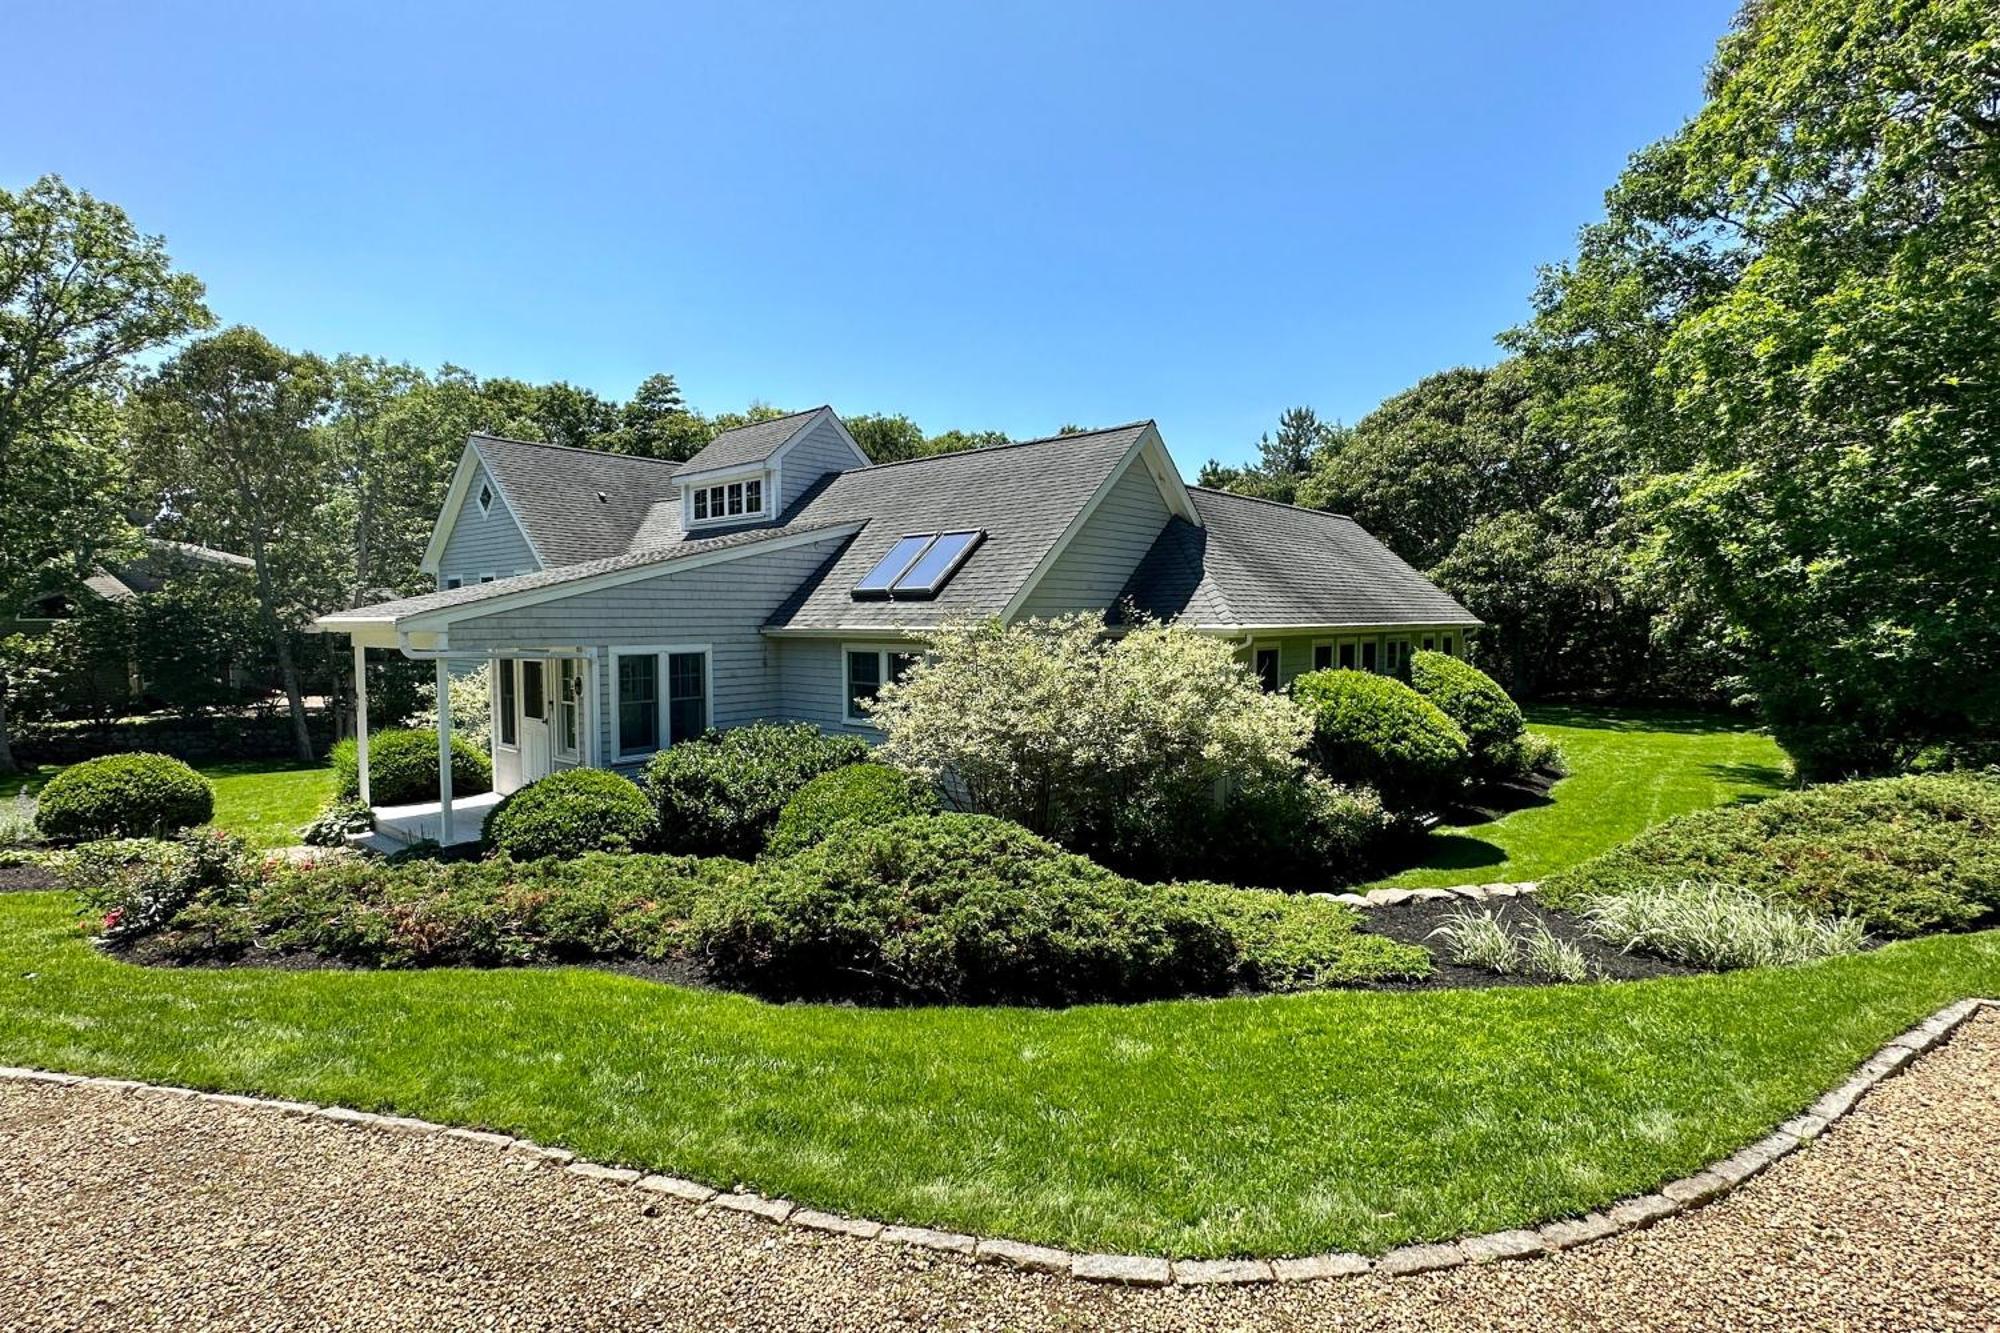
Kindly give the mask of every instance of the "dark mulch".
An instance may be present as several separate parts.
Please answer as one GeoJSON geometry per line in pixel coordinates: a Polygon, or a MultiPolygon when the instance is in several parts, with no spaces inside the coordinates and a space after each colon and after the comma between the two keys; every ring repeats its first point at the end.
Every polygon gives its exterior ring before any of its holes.
{"type": "Polygon", "coordinates": [[[62,887],[59,874],[49,867],[36,864],[0,865],[0,893],[13,892],[47,891],[62,887]]]}
{"type": "Polygon", "coordinates": [[[1530,978],[1501,975],[1449,962],[1442,952],[1442,941],[1430,936],[1452,914],[1491,910],[1509,927],[1527,927],[1541,920],[1558,939],[1577,945],[1605,980],[1623,981],[1698,974],[1698,970],[1647,955],[1621,952],[1585,935],[1579,918],[1537,905],[1529,898],[1500,899],[1477,902],[1455,897],[1448,900],[1410,900],[1391,906],[1362,909],[1362,930],[1429,949],[1436,967],[1431,977],[1421,982],[1384,983],[1383,989],[1426,989],[1475,988],[1547,984],[1530,978]]]}

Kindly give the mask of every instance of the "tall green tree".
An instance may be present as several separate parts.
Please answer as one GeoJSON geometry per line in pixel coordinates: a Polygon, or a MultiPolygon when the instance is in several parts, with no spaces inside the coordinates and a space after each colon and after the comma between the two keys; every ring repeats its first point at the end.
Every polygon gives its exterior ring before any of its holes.
{"type": "Polygon", "coordinates": [[[1810,775],[1835,775],[2000,751],[2000,302],[2000,11],[1985,0],[1757,0],[1719,46],[1706,105],[1682,131],[1638,155],[1609,195],[1607,221],[1585,233],[1577,261],[1545,282],[1534,323],[1518,341],[1566,387],[1561,406],[1630,458],[1634,509],[1652,526],[1657,566],[1713,602],[1743,650],[1743,674],[1780,739],[1810,775]]]}
{"type": "MultiPolygon", "coordinates": [[[[211,323],[198,280],[173,268],[162,240],[139,233],[122,210],[47,175],[19,193],[0,189],[0,615],[9,615],[37,595],[69,586],[87,574],[98,552],[121,545],[130,533],[120,508],[122,478],[111,399],[133,357],[211,323]]],[[[8,672],[0,664],[0,773],[17,769],[7,728],[8,672]]]]}
{"type": "Polygon", "coordinates": [[[1295,503],[1300,485],[1320,459],[1343,448],[1349,433],[1340,423],[1323,421],[1311,407],[1302,405],[1282,411],[1276,433],[1266,432],[1257,440],[1258,461],[1246,466],[1231,466],[1212,459],[1205,463],[1198,476],[1199,485],[1286,503],[1295,503]]]}
{"type": "Polygon", "coordinates": [[[238,326],[192,344],[147,377],[136,398],[136,471],[152,482],[169,525],[252,558],[259,616],[275,657],[287,699],[296,752],[303,761],[313,757],[293,633],[313,614],[327,608],[341,582],[342,529],[329,519],[339,468],[320,428],[333,398],[330,367],[318,357],[284,350],[253,329],[238,326]]]}

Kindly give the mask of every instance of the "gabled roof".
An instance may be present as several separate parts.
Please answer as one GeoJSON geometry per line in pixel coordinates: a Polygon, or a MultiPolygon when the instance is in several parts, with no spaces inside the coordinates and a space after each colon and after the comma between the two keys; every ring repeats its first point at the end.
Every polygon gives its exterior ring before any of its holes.
{"type": "Polygon", "coordinates": [[[676,464],[668,461],[474,434],[468,444],[502,491],[506,503],[544,566],[552,568],[628,553],[642,526],[648,527],[650,546],[680,537],[676,464]]]}
{"type": "Polygon", "coordinates": [[[1204,488],[1189,488],[1204,525],[1199,528],[1177,517],[1169,522],[1128,583],[1120,603],[1156,620],[1180,619],[1198,627],[1253,628],[1412,625],[1479,625],[1479,620],[1347,517],[1204,488]]]}
{"type": "Polygon", "coordinates": [[[780,632],[887,629],[932,625],[952,615],[999,615],[1015,600],[1078,517],[1148,437],[1158,438],[1150,421],[1108,429],[885,464],[832,475],[796,506],[792,521],[865,521],[863,529],[771,616],[767,627],[780,632]],[[986,538],[934,599],[922,601],[856,601],[850,594],[855,583],[906,533],[982,529],[986,538]]]}
{"type": "Polygon", "coordinates": [[[675,470],[676,477],[736,467],[749,467],[765,461],[778,452],[806,427],[812,418],[823,412],[831,412],[830,406],[822,406],[744,425],[718,434],[709,444],[675,470]]]}
{"type": "Polygon", "coordinates": [[[524,595],[559,589],[562,596],[617,576],[648,577],[659,568],[700,557],[731,553],[752,554],[758,549],[798,544],[798,539],[830,540],[851,534],[860,525],[801,521],[782,526],[742,529],[723,535],[693,539],[506,578],[331,613],[314,620],[314,627],[338,631],[357,625],[403,624],[417,619],[456,619],[495,613],[518,603],[524,595]]]}

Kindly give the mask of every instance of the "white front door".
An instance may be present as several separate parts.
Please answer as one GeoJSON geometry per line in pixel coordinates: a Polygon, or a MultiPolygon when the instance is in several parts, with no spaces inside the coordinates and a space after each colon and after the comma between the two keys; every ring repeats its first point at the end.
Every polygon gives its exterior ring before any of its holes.
{"type": "Polygon", "coordinates": [[[525,785],[548,775],[551,770],[551,753],[547,662],[523,658],[520,662],[521,683],[519,703],[520,713],[520,782],[525,785]]]}

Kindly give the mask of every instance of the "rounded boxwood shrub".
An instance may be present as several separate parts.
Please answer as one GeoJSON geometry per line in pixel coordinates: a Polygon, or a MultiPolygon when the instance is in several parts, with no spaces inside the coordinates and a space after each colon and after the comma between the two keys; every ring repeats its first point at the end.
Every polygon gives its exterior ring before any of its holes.
{"type": "Polygon", "coordinates": [[[1665,821],[1614,850],[1544,881],[1538,899],[1549,906],[1573,907],[1683,882],[1723,885],[1818,913],[1859,918],[1871,933],[1891,937],[1973,928],[2000,921],[2000,781],[1967,775],[1938,775],[1829,784],[1777,795],[1760,802],[1693,813],[1665,821]]]}
{"type": "Polygon", "coordinates": [[[1447,654],[1427,650],[1415,652],[1410,659],[1410,685],[1463,731],[1473,762],[1483,776],[1526,776],[1520,765],[1526,756],[1516,743],[1525,730],[1525,720],[1518,706],[1499,684],[1473,665],[1447,654]]]}
{"type": "Polygon", "coordinates": [[[630,851],[643,848],[650,839],[655,817],[653,805],[633,781],[602,769],[577,768],[559,771],[508,794],[489,813],[484,828],[484,838],[492,849],[519,861],[575,856],[590,851],[630,851]]]}
{"type": "MultiPolygon", "coordinates": [[[[371,802],[377,806],[424,803],[438,800],[438,735],[434,729],[391,729],[369,735],[371,802]]],[[[490,792],[492,788],[492,761],[465,737],[452,736],[452,778],[454,798],[490,792]]],[[[346,801],[360,798],[356,743],[350,738],[335,744],[329,757],[336,776],[336,796],[346,801]]]]}
{"type": "Polygon", "coordinates": [[[758,854],[785,804],[805,784],[820,774],[866,760],[869,746],[856,736],[828,736],[809,724],[758,723],[707,734],[696,740],[680,742],[654,756],[647,769],[647,787],[658,811],[657,838],[662,851],[752,859],[758,854]]]}
{"type": "Polygon", "coordinates": [[[938,805],[932,788],[890,767],[863,762],[823,773],[807,783],[786,803],[767,841],[766,852],[773,856],[788,856],[821,842],[840,822],[851,819],[878,825],[906,816],[933,813],[938,805]]]}
{"type": "Polygon", "coordinates": [[[1398,815],[1439,810],[1449,803],[1464,778],[1469,756],[1466,734],[1446,714],[1411,687],[1390,677],[1354,670],[1326,670],[1302,675],[1294,681],[1294,696],[1311,716],[1314,728],[1309,750],[1313,763],[1326,776],[1341,784],[1371,786],[1380,793],[1385,808],[1398,815]]]}
{"type": "Polygon", "coordinates": [[[1286,989],[1424,975],[1430,966],[1424,950],[1356,931],[1352,912],[1324,900],[1204,884],[1153,885],[1126,879],[1008,822],[984,815],[912,816],[879,826],[843,821],[816,846],[791,857],[760,863],[754,874],[719,884],[695,904],[689,939],[719,978],[768,993],[894,1001],[1061,1003],[1223,993],[1240,988],[1286,989]]]}
{"type": "Polygon", "coordinates": [[[182,761],[159,753],[127,753],[100,757],[72,765],[53,777],[39,793],[35,824],[46,837],[76,841],[128,836],[164,837],[188,827],[208,822],[213,816],[213,790],[208,781],[182,761]]]}

